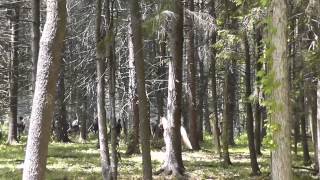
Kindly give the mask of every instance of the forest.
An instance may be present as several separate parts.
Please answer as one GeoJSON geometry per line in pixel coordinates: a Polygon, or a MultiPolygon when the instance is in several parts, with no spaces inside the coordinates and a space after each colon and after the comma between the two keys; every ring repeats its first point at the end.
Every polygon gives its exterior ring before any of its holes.
{"type": "Polygon", "coordinates": [[[241,179],[303,180],[320,178],[320,49],[319,45],[320,27],[320,0],[45,0],[0,0],[0,179],[42,180],[47,179],[101,179],[105,180],[128,179],[241,179]]]}

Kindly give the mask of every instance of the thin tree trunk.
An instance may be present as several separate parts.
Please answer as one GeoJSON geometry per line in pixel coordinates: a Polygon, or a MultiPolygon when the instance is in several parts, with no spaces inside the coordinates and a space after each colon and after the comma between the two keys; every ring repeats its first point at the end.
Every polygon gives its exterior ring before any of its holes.
{"type": "Polygon", "coordinates": [[[53,116],[54,108],[54,101],[56,93],[56,85],[59,73],[60,65],[62,57],[62,51],[66,29],[66,19],[67,15],[66,8],[66,0],[47,0],[47,12],[46,21],[40,43],[39,57],[37,77],[35,89],[35,97],[34,95],[30,122],[30,126],[26,151],[26,155],[24,163],[23,178],[25,180],[33,179],[34,180],[40,180],[45,179],[46,162],[47,158],[49,137],[50,135],[50,127],[53,116]]]}
{"type": "Polygon", "coordinates": [[[54,125],[54,129],[56,138],[58,142],[69,142],[71,141],[68,136],[67,129],[68,131],[67,115],[66,106],[64,101],[65,99],[65,94],[64,75],[64,63],[62,62],[61,68],[57,85],[57,92],[55,108],[54,125]]]}
{"type": "Polygon", "coordinates": [[[276,111],[272,113],[270,118],[272,124],[279,127],[276,132],[273,132],[273,140],[277,146],[272,151],[271,165],[272,167],[271,174],[271,178],[275,180],[289,180],[293,179],[292,170],[291,170],[290,133],[291,127],[290,123],[289,106],[290,108],[289,99],[288,72],[287,47],[287,36],[288,38],[287,29],[288,25],[287,14],[287,0],[273,0],[271,6],[273,10],[272,15],[272,27],[278,30],[272,33],[271,41],[274,48],[273,49],[272,56],[273,60],[271,69],[271,73],[274,73],[275,78],[275,82],[279,85],[273,90],[272,95],[272,100],[276,102],[276,111]]]}
{"type": "Polygon", "coordinates": [[[225,166],[231,165],[231,163],[229,155],[229,144],[230,137],[229,139],[230,132],[229,134],[230,123],[233,123],[232,114],[232,104],[231,100],[232,76],[230,68],[231,68],[231,62],[225,62],[224,78],[225,80],[223,97],[224,95],[224,105],[223,118],[223,122],[222,140],[223,158],[223,162],[225,166]]]}
{"type": "MultiPolygon", "coordinates": [[[[261,124],[262,118],[262,108],[260,104],[260,98],[262,97],[261,93],[262,93],[260,86],[261,88],[261,80],[260,76],[257,75],[256,78],[256,93],[258,98],[255,102],[255,128],[254,132],[255,142],[255,149],[258,155],[261,155],[261,145],[262,139],[261,128],[262,122],[261,124]]],[[[262,69],[262,64],[259,60],[261,57],[263,53],[262,36],[261,27],[258,27],[256,37],[256,44],[258,51],[258,55],[256,61],[256,74],[258,74],[262,69]]]]}
{"type": "Polygon", "coordinates": [[[20,9],[19,4],[15,4],[15,6],[12,11],[12,16],[10,17],[11,29],[11,52],[9,81],[9,110],[8,114],[9,118],[9,123],[8,142],[9,144],[13,144],[17,143],[17,127],[18,95],[18,72],[19,67],[18,50],[18,36],[19,30],[18,32],[19,24],[18,26],[19,18],[19,13],[20,9]]]}
{"type": "MultiPolygon", "coordinates": [[[[210,66],[212,76],[211,77],[212,90],[213,108],[213,116],[209,119],[213,119],[211,126],[212,126],[213,138],[213,143],[216,150],[216,154],[217,152],[219,156],[222,157],[221,151],[220,138],[219,120],[218,117],[218,105],[217,88],[216,69],[216,52],[214,48],[211,48],[210,54],[211,56],[211,68],[210,66]]],[[[211,11],[210,9],[210,14],[215,17],[215,0],[211,0],[210,3],[211,11]]],[[[214,32],[212,36],[211,43],[214,44],[216,43],[216,32],[214,32]]]]}
{"type": "Polygon", "coordinates": [[[251,166],[253,175],[258,175],[260,174],[260,170],[258,165],[256,152],[254,140],[254,130],[252,105],[250,101],[251,89],[251,68],[250,49],[247,34],[248,33],[244,32],[244,36],[245,56],[245,66],[246,66],[245,70],[245,74],[246,94],[246,106],[247,124],[246,122],[247,128],[248,143],[250,154],[251,166]]]}
{"type": "MultiPolygon", "coordinates": [[[[102,36],[101,31],[103,27],[101,18],[102,4],[102,0],[97,0],[96,9],[96,29],[95,31],[96,49],[97,83],[98,81],[97,88],[97,114],[98,118],[99,138],[100,156],[101,160],[102,174],[104,180],[107,180],[111,178],[110,169],[110,161],[108,144],[107,131],[106,121],[105,98],[105,72],[106,68],[105,64],[106,54],[106,48],[102,45],[106,42],[103,42],[105,37],[102,36]]],[[[105,3],[109,3],[107,0],[105,3]]]]}
{"type": "Polygon", "coordinates": [[[134,62],[135,64],[133,45],[132,38],[133,36],[131,26],[131,21],[128,27],[128,45],[129,53],[128,57],[129,65],[129,105],[130,106],[129,111],[129,133],[128,144],[126,154],[130,155],[131,154],[140,154],[139,143],[139,113],[138,100],[136,82],[137,81],[136,76],[136,72],[134,62]]]}
{"type": "MultiPolygon", "coordinates": [[[[199,140],[199,136],[197,130],[198,130],[197,125],[198,125],[197,120],[198,122],[197,107],[197,101],[196,103],[197,98],[196,89],[197,91],[196,78],[196,65],[195,56],[194,37],[194,33],[192,23],[192,19],[188,17],[187,21],[191,23],[188,23],[187,40],[186,44],[187,48],[187,59],[188,63],[187,80],[188,88],[187,86],[188,103],[189,123],[189,129],[190,139],[193,149],[198,150],[200,149],[199,140]]],[[[188,6],[190,10],[190,11],[194,11],[194,1],[192,0],[188,0],[188,6]]]]}
{"type": "Polygon", "coordinates": [[[36,76],[37,70],[37,66],[39,51],[40,32],[40,0],[33,0],[31,1],[32,17],[32,42],[31,46],[32,52],[32,87],[33,91],[35,90],[36,76]]]}
{"type": "Polygon", "coordinates": [[[140,9],[138,0],[131,0],[130,8],[131,20],[131,26],[133,34],[133,38],[132,39],[133,43],[134,55],[135,66],[137,75],[137,79],[139,103],[139,108],[140,130],[141,128],[140,134],[140,138],[142,151],[143,171],[143,179],[147,180],[152,179],[152,168],[150,150],[150,109],[149,102],[146,95],[145,82],[144,54],[143,49],[144,48],[143,44],[143,40],[141,18],[140,9]]]}

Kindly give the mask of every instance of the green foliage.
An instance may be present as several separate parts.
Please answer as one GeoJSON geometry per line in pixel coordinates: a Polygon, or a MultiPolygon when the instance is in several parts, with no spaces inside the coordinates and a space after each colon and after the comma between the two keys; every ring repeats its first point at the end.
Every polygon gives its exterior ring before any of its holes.
{"type": "Polygon", "coordinates": [[[248,137],[246,132],[241,133],[235,140],[235,143],[238,145],[247,145],[248,143],[248,137]]]}
{"type": "Polygon", "coordinates": [[[280,124],[275,123],[270,121],[271,120],[265,120],[267,121],[266,126],[267,133],[263,140],[263,143],[262,143],[265,148],[272,150],[276,148],[277,146],[276,142],[274,142],[273,138],[273,134],[274,134],[280,131],[281,127],[280,124]]]}
{"type": "Polygon", "coordinates": [[[270,5],[271,1],[272,0],[260,0],[259,3],[260,1],[260,6],[264,7],[268,7],[270,5]]]}
{"type": "Polygon", "coordinates": [[[241,43],[241,39],[239,36],[239,35],[234,34],[229,30],[221,29],[223,30],[218,30],[218,33],[219,39],[213,46],[217,51],[217,58],[218,58],[224,61],[227,60],[231,60],[235,58],[233,57],[238,57],[239,54],[235,51],[233,50],[241,43]]]}

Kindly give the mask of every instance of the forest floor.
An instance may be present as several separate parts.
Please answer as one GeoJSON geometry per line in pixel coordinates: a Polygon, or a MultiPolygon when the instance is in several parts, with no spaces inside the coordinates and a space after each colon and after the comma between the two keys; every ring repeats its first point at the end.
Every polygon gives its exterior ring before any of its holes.
{"type": "MultiPolygon", "coordinates": [[[[259,157],[258,161],[261,168],[262,175],[258,177],[250,176],[251,169],[248,149],[243,141],[246,138],[240,138],[236,141],[237,145],[230,148],[231,161],[234,165],[227,167],[222,166],[217,154],[212,152],[212,145],[210,136],[206,135],[202,144],[202,150],[198,151],[183,151],[183,160],[186,170],[188,179],[269,179],[270,171],[269,165],[270,163],[270,155],[269,151],[263,151],[263,155],[259,157]]],[[[96,147],[97,140],[91,140],[85,143],[69,143],[65,144],[52,142],[49,146],[49,151],[48,155],[46,179],[53,179],[57,180],[62,179],[83,179],[96,180],[101,179],[100,169],[99,153],[96,147]]],[[[0,179],[21,179],[23,162],[25,153],[25,146],[26,138],[24,137],[21,144],[12,146],[0,145],[0,179]]],[[[141,155],[125,156],[125,145],[120,142],[120,148],[121,159],[119,163],[119,179],[141,179],[142,169],[141,155]]],[[[317,179],[312,175],[311,166],[307,167],[303,166],[301,150],[294,158],[294,165],[295,179],[317,179]]],[[[153,171],[159,170],[164,156],[164,152],[153,148],[152,153],[152,161],[153,171]]],[[[169,177],[154,176],[155,179],[166,179],[169,177]]]]}

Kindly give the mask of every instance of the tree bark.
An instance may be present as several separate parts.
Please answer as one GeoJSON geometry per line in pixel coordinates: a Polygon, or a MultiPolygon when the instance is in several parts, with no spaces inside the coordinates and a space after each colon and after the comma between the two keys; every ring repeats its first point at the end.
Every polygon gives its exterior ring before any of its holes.
{"type": "Polygon", "coordinates": [[[246,108],[247,124],[246,122],[247,128],[248,144],[250,153],[251,167],[253,176],[254,175],[258,175],[260,174],[260,170],[258,165],[256,152],[254,140],[254,130],[252,105],[250,101],[251,89],[251,68],[250,49],[247,34],[245,30],[244,35],[245,57],[245,66],[246,66],[245,70],[245,74],[246,94],[246,108]]]}
{"type": "MultiPolygon", "coordinates": [[[[210,52],[211,58],[211,68],[210,66],[212,76],[211,77],[212,91],[212,95],[213,103],[212,101],[213,107],[213,116],[210,118],[213,119],[211,126],[212,126],[213,138],[213,143],[216,150],[216,154],[217,152],[221,158],[222,156],[221,152],[220,137],[219,121],[218,116],[218,105],[217,88],[216,69],[216,50],[213,48],[212,47],[210,52]]],[[[217,16],[215,14],[215,0],[211,0],[210,3],[211,11],[210,9],[210,13],[213,17],[217,16]]],[[[215,31],[212,36],[211,43],[214,44],[216,43],[216,38],[217,34],[215,31]]]]}
{"type": "MultiPolygon", "coordinates": [[[[106,121],[105,98],[105,72],[106,68],[105,64],[106,56],[106,48],[103,46],[104,42],[105,35],[101,34],[101,32],[103,29],[101,17],[102,5],[102,0],[97,0],[96,5],[96,28],[95,32],[96,48],[96,57],[97,79],[97,112],[98,120],[99,138],[100,156],[101,160],[102,174],[104,180],[107,180],[111,178],[109,150],[108,145],[107,130],[106,121]]],[[[107,0],[105,3],[109,3],[107,0]]]]}
{"type": "Polygon", "coordinates": [[[128,144],[126,154],[130,155],[131,154],[140,154],[139,141],[139,110],[138,103],[137,88],[136,86],[137,82],[135,66],[134,52],[132,39],[133,37],[131,26],[132,22],[131,21],[128,27],[128,45],[129,53],[128,57],[129,65],[129,105],[129,129],[128,144]]]}
{"type": "Polygon", "coordinates": [[[56,85],[58,77],[62,55],[62,51],[66,29],[66,18],[67,14],[66,9],[66,0],[47,0],[47,14],[46,21],[40,43],[39,58],[35,90],[35,97],[34,95],[30,122],[30,126],[27,144],[25,161],[24,162],[23,179],[28,180],[30,179],[39,180],[45,179],[46,164],[51,121],[53,117],[54,103],[56,92],[56,85]]]}
{"type": "Polygon", "coordinates": [[[181,0],[175,0],[173,3],[172,10],[175,14],[175,18],[172,19],[171,23],[171,27],[168,33],[169,35],[169,44],[171,51],[172,55],[172,59],[170,59],[168,64],[169,66],[168,89],[167,112],[167,121],[163,117],[164,138],[166,146],[165,159],[163,164],[162,169],[166,174],[171,174],[175,176],[181,176],[184,172],[184,168],[182,159],[181,148],[181,136],[180,132],[181,120],[182,90],[182,70],[183,48],[183,6],[181,0]]]}
{"type": "Polygon", "coordinates": [[[131,26],[133,35],[132,37],[134,53],[134,59],[137,76],[137,86],[139,101],[139,110],[140,130],[141,128],[140,134],[140,138],[142,151],[143,173],[143,179],[147,180],[152,179],[152,168],[150,150],[150,108],[148,99],[146,94],[145,83],[144,53],[143,49],[144,47],[143,42],[142,27],[140,9],[138,0],[131,0],[130,6],[131,22],[131,26]]]}
{"type": "Polygon", "coordinates": [[[223,128],[222,135],[222,140],[223,158],[223,162],[225,166],[231,165],[231,163],[229,155],[229,144],[230,137],[229,139],[230,133],[229,134],[230,123],[233,123],[232,114],[232,107],[231,96],[232,80],[231,66],[231,62],[228,62],[228,60],[225,64],[224,77],[225,81],[224,86],[224,94],[223,92],[224,100],[223,120],[222,130],[223,128]]]}
{"type": "Polygon", "coordinates": [[[15,7],[11,10],[12,12],[12,16],[10,17],[11,33],[11,56],[9,68],[9,111],[8,113],[9,121],[8,144],[13,144],[17,143],[18,139],[17,138],[17,127],[18,95],[18,74],[19,70],[18,47],[18,37],[19,29],[18,31],[19,26],[18,22],[19,22],[19,14],[20,9],[19,4],[15,4],[15,7]]]}
{"type": "Polygon", "coordinates": [[[276,111],[272,113],[270,118],[272,124],[279,127],[276,132],[273,133],[273,140],[277,146],[272,150],[272,158],[271,162],[272,169],[271,178],[275,180],[289,180],[293,179],[292,171],[291,169],[290,132],[291,127],[290,123],[289,106],[290,108],[289,99],[288,72],[287,47],[287,36],[288,38],[287,29],[288,25],[287,12],[287,4],[286,0],[273,0],[271,6],[272,10],[272,27],[278,30],[276,32],[272,32],[271,36],[271,41],[274,48],[273,49],[272,56],[273,60],[271,69],[271,73],[274,73],[275,83],[280,84],[272,91],[272,100],[276,102],[276,111]]]}
{"type": "MultiPolygon", "coordinates": [[[[187,77],[187,92],[188,102],[189,124],[189,129],[190,139],[193,149],[198,150],[200,149],[199,141],[199,137],[197,125],[198,125],[197,120],[198,122],[197,107],[197,96],[196,92],[197,88],[196,79],[196,65],[195,56],[194,37],[194,33],[192,23],[192,19],[189,17],[187,20],[188,24],[187,37],[186,41],[187,62],[188,66],[187,77]]],[[[194,1],[192,0],[188,0],[188,6],[190,11],[194,11],[194,1]]]]}
{"type": "Polygon", "coordinates": [[[33,0],[31,1],[32,19],[32,42],[31,46],[32,52],[32,87],[33,91],[35,90],[36,76],[37,70],[37,66],[39,51],[40,32],[40,0],[33,0]]]}
{"type": "MultiPolygon", "coordinates": [[[[260,76],[256,76],[256,89],[257,99],[255,102],[255,128],[254,130],[255,148],[257,155],[261,155],[262,154],[261,152],[262,134],[261,135],[262,127],[261,129],[262,123],[261,124],[262,118],[262,108],[260,104],[260,98],[262,97],[261,85],[261,78],[260,76]]],[[[258,27],[256,36],[255,41],[256,39],[256,45],[258,50],[257,54],[258,54],[256,61],[256,74],[260,72],[262,69],[262,62],[259,61],[259,60],[263,54],[262,33],[261,35],[262,28],[260,27],[258,27]]]]}
{"type": "Polygon", "coordinates": [[[64,101],[65,99],[65,93],[64,76],[64,72],[65,68],[64,67],[64,63],[62,62],[58,81],[57,86],[57,93],[55,106],[54,125],[54,129],[56,138],[58,142],[69,142],[71,141],[68,136],[67,129],[68,131],[67,115],[66,106],[64,101]]]}

